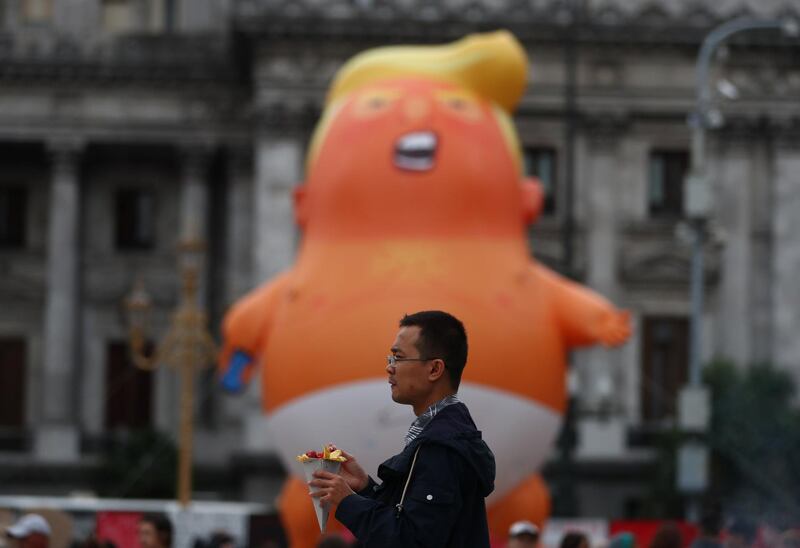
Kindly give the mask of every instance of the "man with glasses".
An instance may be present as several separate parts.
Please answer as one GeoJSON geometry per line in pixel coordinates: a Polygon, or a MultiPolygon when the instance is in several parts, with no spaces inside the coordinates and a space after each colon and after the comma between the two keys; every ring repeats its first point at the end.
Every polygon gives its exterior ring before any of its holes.
{"type": "Polygon", "coordinates": [[[485,497],[493,491],[495,472],[494,456],[481,437],[466,406],[458,400],[457,392],[467,357],[467,338],[463,324],[450,314],[439,311],[423,311],[403,317],[386,365],[392,400],[400,404],[411,405],[417,417],[405,437],[405,447],[401,453],[385,461],[378,469],[381,485],[370,479],[353,456],[348,454],[339,476],[319,470],[310,484],[321,489],[312,495],[323,503],[338,506],[335,517],[351,530],[362,547],[489,547],[485,497]]]}

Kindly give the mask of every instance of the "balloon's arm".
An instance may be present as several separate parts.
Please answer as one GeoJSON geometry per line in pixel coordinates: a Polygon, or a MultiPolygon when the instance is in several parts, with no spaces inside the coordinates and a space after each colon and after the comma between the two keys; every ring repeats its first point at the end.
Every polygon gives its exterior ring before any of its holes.
{"type": "Polygon", "coordinates": [[[255,289],[233,304],[223,319],[223,344],[218,363],[219,382],[226,391],[236,392],[243,390],[252,377],[259,362],[272,328],[278,300],[287,286],[289,274],[285,273],[255,289]]]}
{"type": "Polygon", "coordinates": [[[580,285],[540,265],[535,264],[536,275],[545,285],[550,296],[555,318],[559,325],[560,330],[568,347],[587,346],[597,344],[608,346],[618,346],[623,344],[631,335],[631,320],[629,311],[618,309],[602,296],[588,288],[580,285]]]}

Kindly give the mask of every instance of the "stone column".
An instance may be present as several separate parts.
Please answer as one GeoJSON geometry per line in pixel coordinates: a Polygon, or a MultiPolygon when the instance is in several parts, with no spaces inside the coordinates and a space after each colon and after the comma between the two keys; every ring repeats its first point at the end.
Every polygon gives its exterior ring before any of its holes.
{"type": "Polygon", "coordinates": [[[73,395],[76,385],[79,332],[79,247],[80,185],[78,177],[79,145],[69,142],[60,142],[51,144],[52,176],[47,251],[47,277],[44,338],[44,365],[42,389],[41,422],[36,432],[34,448],[37,459],[48,461],[75,461],[79,455],[79,439],[75,419],[73,395]]]}
{"type": "Polygon", "coordinates": [[[757,142],[753,154],[752,177],[750,181],[752,188],[752,253],[750,259],[750,277],[749,290],[751,306],[750,317],[751,331],[750,335],[751,359],[752,363],[767,363],[772,361],[773,334],[772,327],[773,318],[772,309],[772,265],[773,261],[772,230],[773,215],[772,196],[773,170],[773,141],[766,136],[757,142]]]}
{"type": "Polygon", "coordinates": [[[180,235],[181,239],[193,238],[208,239],[208,182],[207,177],[211,150],[207,147],[198,145],[196,146],[186,146],[181,149],[181,187],[180,210],[180,235]]]}
{"type": "MultiPolygon", "coordinates": [[[[252,143],[231,147],[228,151],[227,188],[225,254],[225,310],[256,285],[253,273],[253,232],[255,207],[253,153],[252,143]]],[[[260,382],[253,381],[246,396],[225,394],[221,399],[221,415],[226,424],[233,424],[232,428],[238,427],[242,422],[242,417],[255,414],[260,417],[260,382]]]]}
{"type": "MultiPolygon", "coordinates": [[[[617,292],[617,237],[620,196],[624,195],[620,182],[621,168],[619,160],[621,135],[616,132],[609,135],[607,131],[601,131],[596,135],[592,135],[588,147],[590,171],[583,175],[587,179],[582,186],[585,190],[587,238],[587,285],[611,301],[615,301],[617,292]]],[[[608,409],[610,403],[618,404],[614,397],[614,374],[613,361],[618,361],[618,357],[611,354],[617,352],[604,348],[594,348],[583,351],[583,390],[582,398],[586,408],[593,410],[608,409]]]]}
{"type": "Polygon", "coordinates": [[[301,179],[302,146],[297,138],[273,136],[263,134],[257,139],[255,154],[256,166],[254,192],[253,246],[254,250],[253,265],[254,278],[253,285],[258,285],[291,265],[294,257],[297,241],[297,230],[294,223],[292,190],[301,179]]]}
{"type": "Polygon", "coordinates": [[[226,217],[227,225],[226,229],[225,274],[226,283],[225,292],[225,305],[228,306],[254,286],[252,256],[253,258],[253,224],[254,202],[253,160],[252,147],[241,146],[229,149],[227,177],[227,191],[226,217]]]}
{"type": "Polygon", "coordinates": [[[750,344],[752,333],[750,318],[752,303],[750,288],[752,245],[751,207],[753,191],[753,182],[751,176],[751,159],[752,142],[728,139],[714,164],[715,208],[713,216],[725,234],[725,244],[722,250],[720,270],[721,276],[714,314],[715,319],[714,326],[716,332],[714,340],[706,339],[706,344],[714,355],[728,358],[741,367],[746,366],[751,358],[750,344]]]}
{"type": "Polygon", "coordinates": [[[773,255],[772,272],[773,276],[772,293],[774,342],[773,359],[775,363],[793,374],[796,381],[800,387],[800,369],[798,365],[800,353],[800,286],[797,280],[800,269],[800,243],[796,237],[800,232],[800,149],[797,145],[797,131],[793,136],[778,143],[775,152],[775,164],[773,194],[773,255]]]}

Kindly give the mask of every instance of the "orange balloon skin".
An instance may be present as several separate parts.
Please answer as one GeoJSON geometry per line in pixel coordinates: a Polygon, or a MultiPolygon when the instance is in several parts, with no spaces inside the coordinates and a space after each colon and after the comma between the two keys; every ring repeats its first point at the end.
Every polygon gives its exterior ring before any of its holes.
{"type": "MultiPolygon", "coordinates": [[[[371,85],[352,94],[341,104],[309,165],[308,180],[295,191],[297,221],[305,234],[294,266],[239,300],[226,315],[221,369],[224,374],[233,352],[241,351],[256,358],[245,374],[245,381],[260,363],[264,412],[270,413],[304,395],[346,383],[386,378],[385,359],[403,313],[432,309],[448,310],[465,323],[469,338],[469,359],[462,381],[503,390],[562,413],[566,405],[565,374],[566,356],[569,348],[600,343],[617,346],[630,336],[630,318],[599,295],[541,266],[530,257],[525,227],[537,214],[542,194],[535,181],[523,179],[490,104],[453,86],[421,78],[407,78],[371,85]],[[417,173],[396,166],[397,143],[406,135],[427,131],[437,138],[432,168],[417,173]]],[[[508,496],[530,500],[524,508],[499,500],[490,518],[494,528],[524,517],[541,523],[550,503],[540,477],[534,475],[508,496]]],[[[281,504],[285,523],[294,523],[291,515],[309,515],[307,496],[288,489],[281,504]]],[[[286,525],[289,530],[301,530],[301,525],[286,525]]]]}

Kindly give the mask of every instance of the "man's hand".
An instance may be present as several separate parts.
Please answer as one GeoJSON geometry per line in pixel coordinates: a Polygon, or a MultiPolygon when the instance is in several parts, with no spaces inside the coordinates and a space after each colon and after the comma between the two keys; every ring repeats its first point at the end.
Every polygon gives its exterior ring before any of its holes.
{"type": "Polygon", "coordinates": [[[368,475],[353,456],[342,450],[342,454],[347,460],[342,465],[340,469],[340,475],[354,492],[358,492],[364,489],[369,483],[369,479],[368,475]]]}
{"type": "Polygon", "coordinates": [[[310,494],[311,497],[318,498],[323,506],[333,505],[337,505],[346,497],[354,493],[354,492],[343,477],[323,470],[316,470],[313,475],[315,479],[309,482],[310,486],[319,488],[319,490],[310,494]]]}

